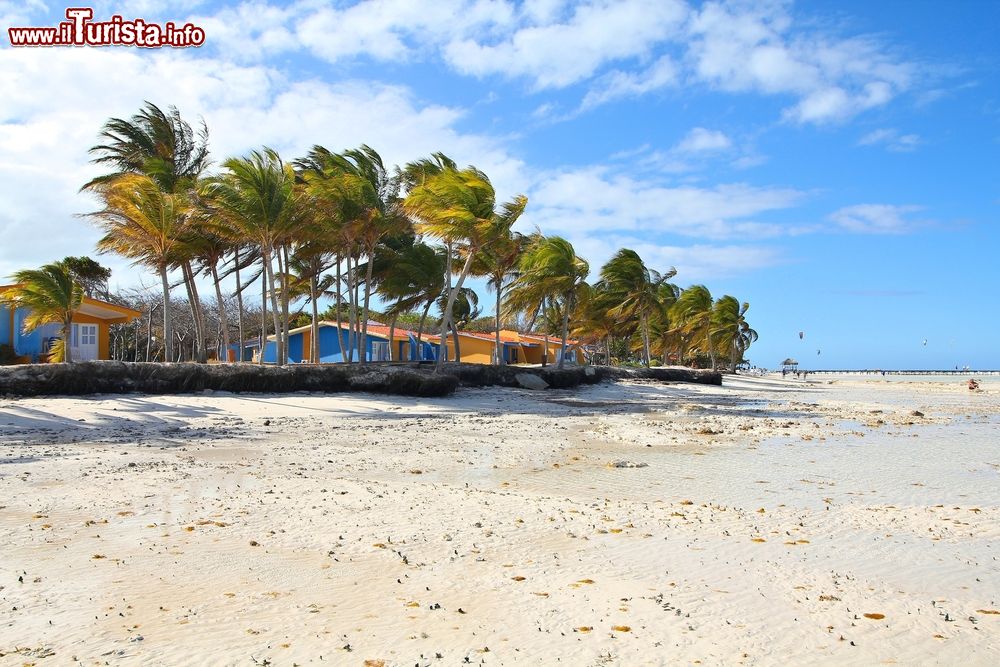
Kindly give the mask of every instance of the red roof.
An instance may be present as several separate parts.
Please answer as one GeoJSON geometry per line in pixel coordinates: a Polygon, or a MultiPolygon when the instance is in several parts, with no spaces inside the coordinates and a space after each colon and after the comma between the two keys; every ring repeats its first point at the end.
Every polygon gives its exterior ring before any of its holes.
{"type": "MultiPolygon", "coordinates": [[[[390,330],[389,326],[378,324],[373,324],[370,322],[367,327],[367,332],[369,333],[388,338],[390,330]]],[[[396,327],[393,331],[394,338],[406,338],[410,336],[416,338],[417,332],[409,330],[404,328],[396,327]]],[[[424,339],[428,338],[426,332],[423,337],[424,339]]]]}
{"type": "MultiPolygon", "coordinates": [[[[545,341],[545,336],[541,334],[534,333],[530,334],[521,334],[522,337],[540,341],[545,341]]],[[[548,335],[549,344],[561,342],[561,336],[555,335],[548,335]]],[[[566,345],[579,345],[580,341],[573,339],[567,338],[566,345]]]]}

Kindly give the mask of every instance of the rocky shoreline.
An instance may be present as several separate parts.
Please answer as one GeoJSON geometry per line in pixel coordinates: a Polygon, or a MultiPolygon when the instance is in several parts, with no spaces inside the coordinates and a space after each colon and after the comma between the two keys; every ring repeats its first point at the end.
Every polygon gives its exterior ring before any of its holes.
{"type": "Polygon", "coordinates": [[[122,393],[179,394],[218,391],[237,393],[342,392],[367,392],[426,397],[448,396],[459,387],[502,386],[532,389],[565,388],[623,379],[643,379],[664,382],[686,382],[721,385],[721,373],[681,368],[632,369],[592,366],[559,369],[553,366],[540,368],[500,367],[462,363],[447,363],[442,373],[434,373],[432,365],[402,364],[266,366],[248,364],[226,365],[208,365],[189,363],[139,363],[108,361],[95,361],[70,364],[33,364],[0,368],[0,395],[25,396],[110,394],[122,393]]]}

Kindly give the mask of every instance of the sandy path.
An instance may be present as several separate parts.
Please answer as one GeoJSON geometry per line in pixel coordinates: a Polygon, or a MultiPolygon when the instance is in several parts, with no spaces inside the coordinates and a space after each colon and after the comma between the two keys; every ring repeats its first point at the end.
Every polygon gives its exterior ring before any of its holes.
{"type": "Polygon", "coordinates": [[[0,400],[0,664],[47,663],[184,664],[459,664],[777,664],[800,663],[993,664],[1000,647],[1000,607],[1000,441],[1000,396],[935,385],[896,383],[810,384],[740,379],[723,388],[643,385],[603,385],[577,393],[468,390],[451,399],[423,400],[349,395],[121,397],[0,400]],[[618,460],[643,467],[608,467],[618,460]]]}

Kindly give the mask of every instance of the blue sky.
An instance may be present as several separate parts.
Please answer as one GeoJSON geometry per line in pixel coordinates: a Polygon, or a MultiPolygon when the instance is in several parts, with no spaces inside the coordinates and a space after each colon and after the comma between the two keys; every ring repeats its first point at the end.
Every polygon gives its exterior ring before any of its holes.
{"type": "MultiPolygon", "coordinates": [[[[7,26],[54,25],[63,17],[64,5],[0,2],[0,202],[0,275],[59,257],[91,251],[98,234],[76,215],[96,206],[76,189],[95,173],[85,154],[107,117],[132,115],[146,99],[208,122],[215,160],[269,144],[291,160],[317,142],[335,150],[369,143],[395,164],[441,150],[490,174],[502,198],[525,192],[530,202],[521,226],[568,237],[596,270],[619,246],[633,247],[655,268],[677,267],[677,284],[705,283],[717,297],[728,293],[751,303],[748,317],[761,336],[747,356],[769,368],[791,354],[811,368],[905,368],[1000,367],[1000,281],[993,258],[1000,244],[1000,89],[998,85],[1000,4],[993,2],[765,2],[697,3],[675,0],[596,2],[459,0],[346,3],[191,2],[97,2],[94,15],[194,23],[206,29],[206,46],[182,51],[111,48],[13,49],[6,42],[7,26]]],[[[119,285],[153,284],[153,278],[107,256],[119,285]]]]}

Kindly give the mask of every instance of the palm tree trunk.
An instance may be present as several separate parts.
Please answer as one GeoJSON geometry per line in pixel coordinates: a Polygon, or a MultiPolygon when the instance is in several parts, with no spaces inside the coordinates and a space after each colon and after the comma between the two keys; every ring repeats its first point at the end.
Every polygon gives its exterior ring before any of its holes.
{"type": "Polygon", "coordinates": [[[169,298],[170,287],[167,275],[167,269],[165,264],[160,266],[160,271],[163,293],[163,321],[164,361],[171,361],[173,356],[173,343],[172,339],[173,335],[171,318],[170,297],[169,298]]]}
{"type": "Polygon", "coordinates": [[[155,305],[151,300],[148,314],[147,331],[147,342],[145,360],[146,362],[150,362],[152,358],[152,323],[153,313],[155,309],[155,305]]]}
{"type": "Polygon", "coordinates": [[[500,317],[502,293],[502,282],[498,279],[496,283],[496,329],[495,338],[496,364],[501,367],[505,362],[500,334],[501,324],[500,317]]]}
{"type": "Polygon", "coordinates": [[[336,319],[338,343],[342,358],[345,350],[345,343],[343,334],[341,313],[342,301],[342,287],[341,258],[339,253],[336,258],[336,319]]]}
{"type": "Polygon", "coordinates": [[[711,333],[710,331],[706,331],[706,336],[708,349],[711,361],[711,367],[713,371],[717,370],[717,360],[711,333]]]}
{"type": "Polygon", "coordinates": [[[313,274],[310,278],[310,297],[312,309],[311,344],[310,357],[311,363],[319,364],[319,327],[317,297],[317,272],[313,272],[313,274]]]}
{"type": "Polygon", "coordinates": [[[64,320],[62,325],[63,355],[63,361],[68,364],[73,363],[72,354],[72,343],[71,339],[72,329],[72,313],[69,313],[67,317],[64,320]]]}
{"type": "Polygon", "coordinates": [[[360,255],[354,261],[355,274],[353,281],[351,300],[354,318],[354,324],[355,346],[358,350],[359,363],[367,351],[367,342],[360,339],[360,333],[361,327],[359,306],[360,302],[360,282],[357,278],[357,272],[360,259],[360,255]]]}
{"type": "Polygon", "coordinates": [[[610,366],[612,365],[611,360],[611,337],[610,335],[605,338],[606,360],[606,365],[610,366]]]}
{"type": "Polygon", "coordinates": [[[274,277],[273,284],[276,286],[281,285],[277,294],[278,317],[276,327],[276,343],[277,359],[280,359],[281,366],[287,363],[287,350],[285,349],[284,304],[284,286],[287,281],[287,277],[282,259],[281,246],[277,246],[274,251],[274,258],[277,264],[277,272],[274,277]]]}
{"type": "Polygon", "coordinates": [[[417,337],[417,348],[416,355],[417,361],[423,360],[422,336],[424,329],[425,321],[429,312],[429,310],[434,301],[434,298],[428,300],[424,309],[418,326],[417,337]]]}
{"type": "Polygon", "coordinates": [[[288,244],[283,244],[279,249],[279,264],[282,268],[281,295],[282,316],[281,320],[282,326],[282,345],[284,353],[283,359],[287,360],[289,352],[290,310],[290,287],[289,282],[291,270],[288,260],[288,244]]]}
{"type": "Polygon", "coordinates": [[[267,275],[267,283],[270,289],[270,302],[272,313],[272,318],[275,331],[276,343],[276,364],[282,366],[287,363],[287,356],[284,357],[280,356],[282,351],[281,346],[281,332],[279,318],[279,308],[275,286],[275,281],[273,267],[271,261],[271,249],[266,247],[262,249],[263,251],[263,258],[265,271],[267,275]]]}
{"type": "Polygon", "coordinates": [[[207,360],[202,358],[201,352],[205,342],[204,321],[201,315],[200,301],[198,295],[193,271],[190,262],[186,260],[180,263],[189,301],[189,307],[191,311],[194,329],[194,339],[192,345],[192,359],[199,363],[203,363],[207,360]]]}
{"type": "Polygon", "coordinates": [[[568,334],[568,329],[569,315],[571,303],[571,296],[567,295],[565,299],[562,329],[562,338],[561,342],[560,355],[557,368],[561,370],[563,368],[566,355],[566,350],[568,334]]]}
{"type": "Polygon", "coordinates": [[[393,361],[394,337],[395,330],[398,314],[396,314],[394,308],[394,313],[391,320],[389,330],[389,350],[388,361],[393,361]]]}
{"type": "Polygon", "coordinates": [[[648,319],[644,313],[641,317],[641,324],[643,341],[645,365],[648,369],[651,365],[651,358],[648,319]]]}
{"type": "Polygon", "coordinates": [[[236,288],[236,294],[238,310],[238,328],[239,344],[237,352],[237,362],[242,364],[244,349],[244,309],[240,271],[239,249],[237,245],[234,252],[236,288]]]}
{"type": "Polygon", "coordinates": [[[230,347],[230,342],[228,318],[222,293],[216,265],[214,260],[211,265],[211,270],[215,288],[218,305],[220,321],[220,327],[222,332],[223,346],[223,356],[219,360],[228,363],[228,358],[230,347]]]}
{"type": "MultiPolygon", "coordinates": [[[[451,265],[451,253],[449,248],[447,265],[449,286],[449,293],[445,311],[442,315],[442,323],[440,335],[441,349],[446,351],[447,326],[452,317],[453,308],[457,295],[463,284],[471,268],[476,248],[470,247],[467,257],[460,274],[457,282],[454,287],[450,287],[451,265]]],[[[435,369],[435,371],[439,370],[442,366],[444,355],[439,353],[435,369]]],[[[456,341],[456,358],[459,354],[456,341]]]]}
{"type": "MultiPolygon", "coordinates": [[[[374,248],[369,248],[364,291],[363,318],[361,326],[361,338],[364,343],[364,349],[367,350],[367,335],[372,276],[373,266],[374,248]]],[[[367,352],[362,357],[362,364],[367,363],[367,352]]],[[[391,346],[391,338],[390,340],[390,348],[391,346]]]]}
{"type": "Polygon", "coordinates": [[[263,261],[263,254],[262,259],[261,283],[262,287],[261,292],[261,325],[260,344],[258,358],[258,364],[262,366],[267,334],[267,271],[263,261]]]}
{"type": "Polygon", "coordinates": [[[354,353],[357,346],[355,328],[354,293],[352,274],[352,253],[349,251],[346,260],[346,277],[348,301],[348,314],[347,349],[346,351],[348,355],[346,359],[347,363],[353,363],[354,359],[354,353]]]}
{"type": "Polygon", "coordinates": [[[455,361],[460,363],[461,359],[460,346],[460,341],[458,333],[457,326],[452,318],[449,323],[452,333],[452,337],[455,350],[455,361]]]}

